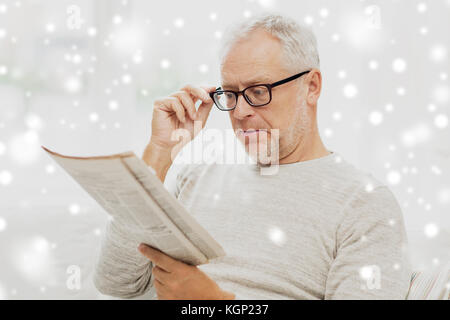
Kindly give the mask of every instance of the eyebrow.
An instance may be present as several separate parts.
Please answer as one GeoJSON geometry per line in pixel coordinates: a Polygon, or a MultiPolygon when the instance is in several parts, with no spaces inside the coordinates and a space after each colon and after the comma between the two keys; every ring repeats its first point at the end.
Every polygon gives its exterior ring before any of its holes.
{"type": "MultiPolygon", "coordinates": [[[[248,80],[242,83],[245,87],[250,86],[258,84],[268,84],[272,83],[270,79],[267,77],[263,77],[261,78],[257,78],[252,80],[248,80]]],[[[225,83],[223,85],[222,83],[222,88],[228,87],[229,88],[237,88],[238,86],[236,85],[225,83]]]]}

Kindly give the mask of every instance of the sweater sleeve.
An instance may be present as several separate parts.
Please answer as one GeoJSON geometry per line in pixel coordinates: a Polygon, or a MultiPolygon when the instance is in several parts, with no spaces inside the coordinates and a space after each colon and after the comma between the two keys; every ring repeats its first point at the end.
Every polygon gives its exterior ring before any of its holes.
{"type": "Polygon", "coordinates": [[[360,188],[347,203],[344,209],[344,218],[337,231],[335,257],[330,267],[326,285],[325,299],[405,299],[410,285],[411,273],[409,258],[407,250],[407,238],[401,209],[389,188],[385,186],[380,186],[369,192],[360,188]]]}
{"type": "Polygon", "coordinates": [[[113,220],[108,222],[102,243],[99,257],[94,272],[93,280],[96,287],[102,294],[122,298],[132,298],[140,296],[147,292],[151,285],[151,272],[152,266],[150,261],[137,250],[138,243],[130,237],[131,230],[123,228],[117,221],[113,220]]]}
{"type": "MultiPolygon", "coordinates": [[[[153,280],[151,272],[152,268],[151,262],[138,251],[138,240],[133,237],[134,230],[124,227],[128,224],[114,219],[108,221],[102,242],[99,256],[95,268],[93,278],[94,285],[102,294],[122,298],[135,298],[139,297],[143,298],[151,295],[150,289],[153,287],[153,280]]],[[[179,173],[172,177],[167,177],[165,183],[166,189],[177,198],[183,179],[183,172],[187,170],[184,166],[177,171],[171,170],[179,173]]]]}

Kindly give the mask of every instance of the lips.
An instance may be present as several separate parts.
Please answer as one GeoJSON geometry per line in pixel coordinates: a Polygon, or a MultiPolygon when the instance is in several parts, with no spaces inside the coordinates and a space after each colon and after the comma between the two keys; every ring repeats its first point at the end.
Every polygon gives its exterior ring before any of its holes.
{"type": "Polygon", "coordinates": [[[264,129],[250,129],[246,130],[240,129],[238,130],[238,134],[243,136],[246,137],[259,134],[259,132],[268,132],[268,130],[264,129]]]}
{"type": "Polygon", "coordinates": [[[250,130],[242,132],[242,134],[245,138],[246,137],[258,134],[259,132],[259,130],[250,130]]]}
{"type": "Polygon", "coordinates": [[[245,129],[247,130],[243,129],[237,129],[243,132],[253,132],[266,131],[266,132],[269,130],[265,129],[245,129]]]}

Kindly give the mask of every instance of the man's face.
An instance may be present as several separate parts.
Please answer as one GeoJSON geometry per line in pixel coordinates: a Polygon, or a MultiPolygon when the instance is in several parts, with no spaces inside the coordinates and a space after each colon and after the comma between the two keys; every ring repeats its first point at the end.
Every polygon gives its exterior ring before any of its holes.
{"type": "MultiPolygon", "coordinates": [[[[259,107],[251,107],[242,96],[239,96],[236,108],[229,113],[233,129],[237,132],[237,137],[245,146],[251,156],[260,156],[259,152],[270,151],[271,138],[276,138],[270,131],[274,129],[279,129],[279,151],[279,159],[284,158],[295,150],[306,130],[310,127],[310,115],[307,111],[307,106],[302,96],[302,81],[298,79],[272,89],[272,101],[267,106],[259,107]],[[267,134],[255,131],[244,132],[251,129],[267,131],[267,134]],[[253,153],[257,149],[258,154],[253,153]],[[267,143],[267,147],[262,145],[267,143]]],[[[235,44],[224,59],[221,67],[222,87],[225,90],[241,91],[249,86],[257,84],[270,84],[289,77],[304,70],[299,70],[295,73],[287,71],[282,64],[282,48],[279,40],[263,30],[255,30],[244,40],[235,44]]]]}

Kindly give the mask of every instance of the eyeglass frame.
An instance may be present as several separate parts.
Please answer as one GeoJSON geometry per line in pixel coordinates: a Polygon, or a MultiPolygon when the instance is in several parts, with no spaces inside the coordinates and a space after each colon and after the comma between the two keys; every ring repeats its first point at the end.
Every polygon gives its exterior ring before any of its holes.
{"type": "Polygon", "coordinates": [[[209,95],[218,109],[221,111],[232,111],[236,109],[238,101],[239,96],[242,95],[247,103],[251,106],[255,108],[266,106],[271,103],[272,99],[272,89],[276,87],[300,78],[302,76],[311,72],[311,70],[308,70],[282,80],[276,82],[271,84],[259,84],[250,86],[241,91],[236,92],[231,90],[220,90],[223,88],[219,87],[216,90],[216,91],[209,93],[209,95]],[[244,93],[246,90],[257,87],[261,87],[262,86],[268,89],[270,98],[268,102],[264,104],[260,105],[253,105],[244,93]],[[234,94],[236,99],[236,104],[233,108],[229,109],[225,109],[218,106],[213,96],[218,93],[226,93],[226,92],[234,94]]]}

